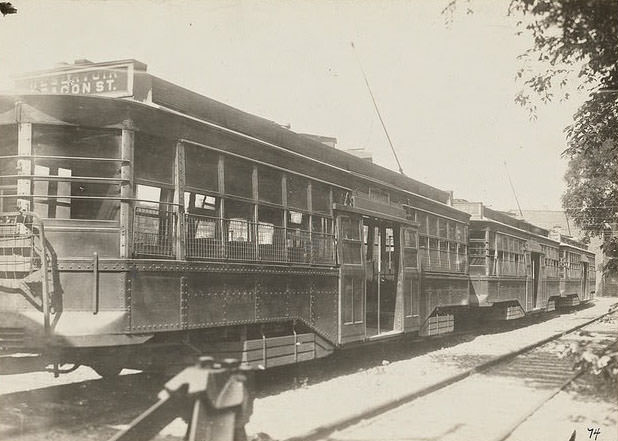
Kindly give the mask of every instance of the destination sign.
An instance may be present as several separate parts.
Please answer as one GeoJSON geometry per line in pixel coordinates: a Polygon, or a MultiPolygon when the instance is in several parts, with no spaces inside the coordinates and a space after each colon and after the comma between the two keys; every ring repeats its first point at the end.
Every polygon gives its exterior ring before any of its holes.
{"type": "Polygon", "coordinates": [[[118,97],[132,96],[132,70],[128,64],[123,66],[103,67],[71,71],[53,72],[17,80],[16,85],[18,89],[25,89],[37,92],[49,94],[90,95],[98,95],[118,97]]]}

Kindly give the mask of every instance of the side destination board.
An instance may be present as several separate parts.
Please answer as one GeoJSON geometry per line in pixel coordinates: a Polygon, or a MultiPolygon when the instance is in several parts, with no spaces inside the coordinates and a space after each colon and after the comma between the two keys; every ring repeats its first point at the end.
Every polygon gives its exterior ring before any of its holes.
{"type": "Polygon", "coordinates": [[[20,78],[15,81],[17,89],[48,94],[91,95],[97,95],[113,97],[128,97],[133,95],[133,67],[130,63],[124,65],[82,67],[75,69],[47,72],[20,78]]]}

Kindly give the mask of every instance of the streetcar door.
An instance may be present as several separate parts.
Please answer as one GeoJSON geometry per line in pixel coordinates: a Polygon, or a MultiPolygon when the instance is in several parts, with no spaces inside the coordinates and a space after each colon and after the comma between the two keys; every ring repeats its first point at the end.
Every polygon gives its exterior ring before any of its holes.
{"type": "Polygon", "coordinates": [[[396,311],[402,312],[402,307],[397,308],[397,284],[400,258],[399,251],[400,247],[399,226],[379,219],[365,218],[363,222],[363,230],[366,242],[365,251],[366,325],[367,337],[370,337],[391,332],[401,328],[401,317],[396,321],[396,311]]]}
{"type": "Polygon", "coordinates": [[[586,262],[582,262],[582,294],[581,299],[583,300],[588,299],[588,263],[586,262]]]}
{"type": "Polygon", "coordinates": [[[532,308],[534,309],[540,306],[537,304],[539,291],[540,279],[540,254],[535,252],[531,252],[532,276],[532,308]]]}
{"type": "Polygon", "coordinates": [[[401,277],[399,283],[402,287],[401,291],[403,308],[403,324],[404,330],[409,331],[420,328],[420,317],[419,313],[420,307],[420,280],[418,266],[418,247],[417,230],[411,227],[406,226],[402,226],[401,231],[401,249],[402,263],[400,271],[401,277]]]}
{"type": "Polygon", "coordinates": [[[365,286],[363,260],[362,223],[359,215],[346,213],[337,217],[338,229],[338,253],[340,266],[339,305],[339,343],[346,343],[365,340],[365,286]]]}

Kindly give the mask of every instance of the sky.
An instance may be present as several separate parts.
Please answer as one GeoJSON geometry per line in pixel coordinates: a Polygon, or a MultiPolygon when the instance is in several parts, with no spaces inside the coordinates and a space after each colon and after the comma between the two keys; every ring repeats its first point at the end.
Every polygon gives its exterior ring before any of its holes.
{"type": "Polygon", "coordinates": [[[522,209],[560,209],[567,161],[559,156],[566,147],[564,130],[584,96],[573,91],[568,102],[556,102],[540,107],[535,121],[513,99],[522,86],[515,78],[523,62],[516,57],[531,46],[530,35],[517,36],[516,17],[507,17],[508,0],[472,0],[473,15],[465,14],[463,0],[448,27],[442,12],[447,0],[263,0],[147,0],[11,0],[19,13],[0,18],[0,90],[10,88],[13,74],[52,67],[57,63],[86,58],[94,62],[133,58],[146,63],[150,73],[240,109],[286,125],[294,131],[336,137],[338,148],[363,148],[371,151],[375,163],[398,170],[363,77],[365,73],[406,175],[445,190],[454,190],[455,197],[482,202],[499,210],[517,207],[508,179],[505,162],[522,209]]]}

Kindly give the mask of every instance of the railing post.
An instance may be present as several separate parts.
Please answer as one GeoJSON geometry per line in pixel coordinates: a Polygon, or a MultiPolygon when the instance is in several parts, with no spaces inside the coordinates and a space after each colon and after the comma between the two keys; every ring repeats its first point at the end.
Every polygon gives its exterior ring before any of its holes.
{"type": "Polygon", "coordinates": [[[93,268],[93,284],[92,289],[93,315],[98,314],[99,310],[99,260],[98,253],[94,251],[93,256],[93,262],[92,260],[93,268]]]}

